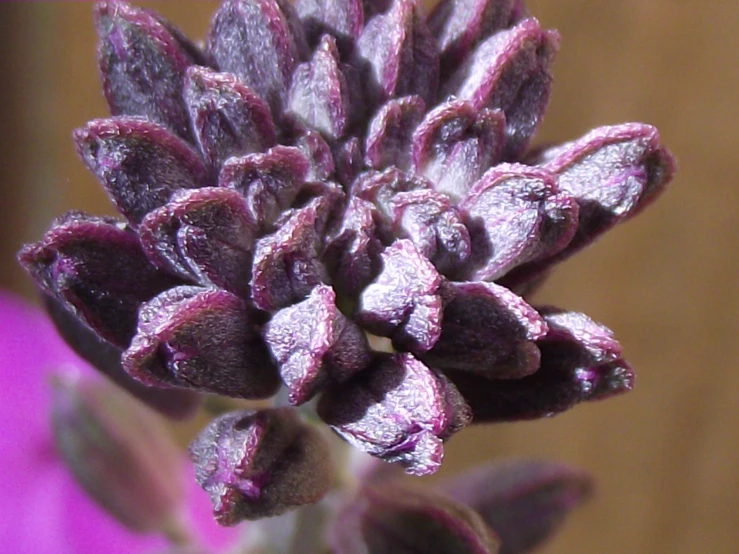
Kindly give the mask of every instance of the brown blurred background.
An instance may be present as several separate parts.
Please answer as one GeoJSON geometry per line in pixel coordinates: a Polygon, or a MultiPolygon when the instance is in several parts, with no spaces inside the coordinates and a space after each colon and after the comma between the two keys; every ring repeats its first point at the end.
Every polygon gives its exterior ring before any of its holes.
{"type": "MultiPolygon", "coordinates": [[[[530,9],[546,26],[558,28],[564,38],[555,68],[556,83],[551,106],[539,139],[553,142],[577,137],[593,126],[635,120],[655,124],[679,161],[679,175],[665,196],[638,219],[616,230],[587,252],[562,266],[538,297],[543,301],[586,312],[615,329],[639,375],[636,389],[628,396],[600,404],[583,405],[552,420],[467,430],[449,444],[444,474],[494,456],[523,455],[558,459],[592,471],[599,483],[597,498],[573,518],[546,553],[734,553],[739,547],[739,417],[736,410],[739,387],[739,297],[735,291],[739,275],[738,229],[739,113],[739,2],[724,0],[696,2],[669,0],[529,0],[530,9]]],[[[111,211],[104,194],[75,158],[70,138],[71,129],[106,113],[97,83],[90,3],[0,3],[0,209],[1,285],[31,296],[31,289],[12,259],[21,242],[38,239],[53,217],[72,207],[98,213],[111,211]]],[[[195,37],[203,35],[214,2],[146,2],[195,37]]]]}

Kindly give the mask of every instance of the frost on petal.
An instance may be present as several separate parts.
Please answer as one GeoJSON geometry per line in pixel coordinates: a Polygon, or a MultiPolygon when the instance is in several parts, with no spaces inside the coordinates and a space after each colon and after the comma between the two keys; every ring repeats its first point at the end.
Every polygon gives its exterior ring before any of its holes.
{"type": "Polygon", "coordinates": [[[409,238],[426,258],[433,263],[440,273],[453,273],[468,260],[471,252],[470,235],[457,208],[451,205],[448,197],[433,190],[417,190],[396,194],[391,201],[392,217],[396,235],[409,238]]]}
{"type": "Polygon", "coordinates": [[[409,353],[390,355],[379,355],[370,367],[346,383],[333,385],[322,395],[318,405],[319,416],[346,440],[363,451],[389,462],[398,462],[412,475],[425,475],[437,471],[443,456],[443,441],[469,423],[469,409],[455,387],[444,377],[428,368],[409,353]]]}
{"type": "Polygon", "coordinates": [[[379,170],[394,166],[406,172],[410,167],[410,147],[412,134],[417,125],[421,122],[425,108],[425,104],[420,96],[409,96],[401,98],[390,100],[379,109],[369,124],[365,146],[365,162],[369,167],[379,170]]]}
{"type": "Polygon", "coordinates": [[[522,21],[511,29],[496,33],[480,44],[445,85],[443,96],[452,95],[471,102],[476,110],[484,108],[501,109],[506,116],[506,145],[503,153],[504,159],[513,160],[522,154],[536,130],[545,112],[552,83],[550,67],[559,42],[559,36],[555,31],[543,30],[535,19],[531,18],[522,21]]]}
{"type": "Polygon", "coordinates": [[[98,58],[104,93],[112,115],[142,116],[149,120],[163,125],[185,140],[191,140],[191,131],[186,108],[182,98],[183,80],[186,70],[194,61],[180,42],[181,38],[173,36],[163,22],[151,13],[120,0],[104,0],[97,3],[95,9],[96,26],[99,37],[98,58]]]}
{"type": "Polygon", "coordinates": [[[279,408],[253,412],[247,411],[227,413],[216,418],[194,439],[189,448],[190,457],[194,465],[197,482],[210,496],[216,521],[223,526],[235,525],[243,520],[253,520],[280,515],[292,509],[317,502],[329,489],[332,479],[329,448],[322,436],[313,426],[302,423],[295,409],[279,408]]]}
{"type": "Polygon", "coordinates": [[[511,380],[491,380],[468,373],[458,372],[447,372],[448,376],[457,386],[470,405],[477,423],[532,419],[551,416],[569,409],[580,402],[603,399],[627,392],[633,388],[634,372],[630,365],[622,359],[620,346],[608,329],[582,314],[571,312],[562,312],[552,308],[539,310],[550,329],[548,334],[536,343],[541,352],[541,365],[537,372],[521,379],[511,380]]]}
{"type": "Polygon", "coordinates": [[[294,304],[306,298],[314,287],[327,281],[326,271],[320,259],[322,229],[325,225],[326,207],[319,198],[312,201],[303,208],[293,211],[275,232],[260,239],[256,246],[252,271],[251,290],[252,300],[257,308],[268,311],[273,311],[294,304]]]}
{"type": "Polygon", "coordinates": [[[555,534],[571,511],[587,501],[592,492],[592,479],[585,473],[560,464],[542,461],[513,459],[481,466],[441,484],[441,490],[452,499],[474,509],[488,526],[499,536],[501,543],[499,554],[524,554],[533,550],[555,534]]]}
{"type": "Polygon", "coordinates": [[[513,9],[514,0],[443,0],[435,6],[428,19],[428,24],[432,33],[437,39],[438,48],[440,52],[441,67],[442,75],[447,74],[457,68],[481,41],[494,34],[508,27],[513,9]]]}
{"type": "Polygon", "coordinates": [[[336,296],[331,287],[324,285],[316,286],[307,299],[293,306],[285,308],[276,313],[266,327],[264,333],[266,343],[278,365],[283,380],[288,387],[290,403],[298,405],[307,401],[330,380],[341,382],[346,380],[369,364],[370,354],[367,338],[361,328],[343,315],[336,306],[336,296]]]}
{"type": "Polygon", "coordinates": [[[200,404],[200,395],[192,391],[149,387],[130,377],[123,369],[121,363],[122,350],[101,338],[61,304],[59,300],[44,294],[42,299],[46,310],[60,335],[64,340],[79,356],[97,369],[114,383],[157,411],[170,418],[179,420],[188,418],[194,414],[200,404]]]}
{"type": "Polygon", "coordinates": [[[499,541],[494,533],[474,510],[428,488],[412,487],[394,482],[380,485],[366,485],[345,505],[340,508],[337,518],[328,532],[333,554],[384,554],[388,553],[405,554],[417,553],[432,554],[497,554],[499,541]]]}
{"type": "Polygon", "coordinates": [[[311,45],[317,44],[321,36],[327,33],[335,37],[341,50],[345,55],[350,53],[355,41],[359,36],[364,25],[364,12],[361,0],[295,0],[295,9],[304,27],[308,40],[311,45]]]}
{"type": "Polygon", "coordinates": [[[394,343],[410,351],[419,353],[427,351],[436,343],[441,333],[443,305],[441,289],[442,278],[433,266],[410,241],[404,239],[396,241],[381,254],[383,267],[378,276],[360,295],[356,320],[374,334],[390,337],[394,343]]]}
{"type": "Polygon", "coordinates": [[[495,280],[522,263],[538,258],[547,243],[545,239],[556,232],[550,228],[555,223],[560,223],[572,232],[571,217],[554,217],[552,210],[559,206],[558,195],[554,177],[546,171],[516,164],[502,164],[490,170],[474,185],[459,207],[465,214],[465,221],[470,233],[472,244],[472,253],[469,265],[463,273],[467,280],[495,280]]]}
{"type": "Polygon", "coordinates": [[[279,383],[279,376],[243,300],[224,290],[187,286],[181,286],[166,291],[142,306],[139,315],[137,334],[122,359],[123,367],[130,375],[146,384],[157,386],[177,386],[228,396],[251,399],[268,397],[275,393],[279,383]]]}
{"type": "Polygon", "coordinates": [[[419,95],[429,107],[435,101],[439,79],[439,59],[434,37],[427,28],[422,10],[416,0],[394,0],[389,10],[368,20],[357,42],[357,48],[354,63],[364,73],[370,104],[375,105],[383,103],[390,98],[412,95],[419,95]]]}
{"type": "Polygon", "coordinates": [[[414,131],[412,139],[412,165],[413,171],[421,174],[434,183],[436,190],[448,195],[456,202],[465,197],[471,187],[489,167],[500,159],[505,140],[505,118],[500,110],[476,110],[469,102],[452,99],[441,104],[426,114],[424,120],[414,131]]]}
{"type": "Polygon", "coordinates": [[[576,199],[580,207],[577,234],[559,258],[566,257],[586,246],[616,224],[633,216],[650,203],[662,192],[674,174],[675,162],[671,154],[660,144],[659,135],[655,128],[646,124],[631,123],[598,128],[575,141],[544,152],[539,163],[557,176],[559,188],[576,199]]]}
{"type": "Polygon", "coordinates": [[[310,167],[308,162],[299,149],[293,147],[277,146],[264,153],[257,153],[237,158],[231,158],[224,165],[218,180],[219,186],[235,189],[244,196],[252,216],[262,231],[270,229],[281,213],[290,207],[300,191],[310,167]]]}
{"type": "Polygon", "coordinates": [[[547,332],[547,325],[538,312],[517,295],[497,284],[481,282],[449,283],[453,296],[444,309],[441,336],[432,349],[421,357],[429,365],[444,370],[455,370],[472,372],[492,378],[520,378],[533,373],[538,369],[540,360],[539,350],[533,341],[543,338],[547,332]]]}
{"type": "Polygon", "coordinates": [[[144,250],[154,265],[185,280],[206,286],[214,285],[245,297],[250,276],[251,253],[255,239],[256,225],[241,195],[235,191],[219,187],[206,187],[201,189],[177,192],[170,203],[148,214],[138,228],[144,250]]]}
{"type": "Polygon", "coordinates": [[[329,35],[324,35],[315,50],[310,61],[297,66],[293,75],[287,103],[287,111],[297,117],[307,126],[319,131],[330,140],[336,140],[345,135],[352,121],[353,112],[352,108],[350,84],[344,73],[335,39],[329,35]]]}
{"type": "Polygon", "coordinates": [[[375,221],[379,216],[373,204],[354,196],[349,199],[338,228],[329,236],[323,258],[335,284],[342,293],[354,297],[372,281],[380,271],[381,264],[380,255],[384,247],[378,235],[375,221]]]}
{"type": "Polygon", "coordinates": [[[232,73],[244,84],[270,105],[274,114],[280,113],[286,101],[293,71],[307,50],[305,39],[296,22],[297,17],[288,3],[281,0],[226,0],[220,5],[213,18],[207,41],[207,51],[217,63],[220,70],[232,73]]]}
{"type": "Polygon", "coordinates": [[[120,348],[127,348],[136,329],[137,313],[139,305],[163,291],[179,282],[150,266],[135,233],[123,224],[107,218],[96,218],[73,212],[57,219],[41,241],[24,247],[19,254],[20,263],[43,292],[56,300],[102,338],[120,348]]]}
{"type": "Polygon", "coordinates": [[[134,225],[138,224],[147,213],[165,204],[174,192],[181,189],[199,188],[206,184],[207,171],[198,155],[188,144],[157,124],[138,118],[123,117],[103,120],[94,120],[73,133],[78,155],[84,164],[97,178],[103,186],[120,213],[134,225]]]}
{"type": "Polygon", "coordinates": [[[253,91],[239,82],[233,74],[219,73],[203,67],[193,66],[187,72],[184,88],[184,95],[193,125],[193,129],[199,146],[211,171],[215,173],[228,158],[263,151],[275,145],[276,139],[275,127],[267,104],[253,91]]]}

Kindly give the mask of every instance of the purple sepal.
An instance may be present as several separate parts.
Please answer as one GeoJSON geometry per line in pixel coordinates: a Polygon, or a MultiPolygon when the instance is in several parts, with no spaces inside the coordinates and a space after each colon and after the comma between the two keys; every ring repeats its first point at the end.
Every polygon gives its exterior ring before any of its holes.
{"type": "Polygon", "coordinates": [[[147,213],[165,204],[176,190],[203,187],[207,181],[207,171],[200,157],[188,144],[159,125],[139,118],[129,117],[116,118],[90,121],[86,126],[76,130],[73,135],[78,155],[84,164],[97,178],[103,186],[119,212],[133,225],[138,224],[147,213]]]}
{"type": "Polygon", "coordinates": [[[180,42],[181,38],[173,36],[168,29],[154,14],[119,0],[100,0],[95,5],[95,21],[99,38],[98,49],[98,60],[104,93],[112,115],[141,116],[166,127],[183,139],[190,140],[192,136],[187,111],[182,97],[183,81],[186,70],[194,61],[180,42]]]}
{"type": "Polygon", "coordinates": [[[350,297],[356,297],[379,273],[381,265],[380,254],[384,248],[378,236],[375,222],[380,216],[376,207],[372,203],[352,195],[347,204],[339,226],[328,238],[324,255],[324,261],[335,284],[341,292],[350,297]]]}
{"type": "Polygon", "coordinates": [[[295,140],[293,145],[298,148],[307,160],[309,164],[309,168],[305,178],[306,181],[324,181],[330,178],[335,172],[335,165],[331,149],[328,144],[317,131],[306,129],[295,140]]]}
{"type": "Polygon", "coordinates": [[[437,39],[442,75],[448,74],[459,66],[481,41],[507,27],[511,18],[514,0],[443,0],[434,7],[428,18],[428,24],[432,33],[437,39]]]}
{"type": "Polygon", "coordinates": [[[123,369],[121,365],[122,350],[103,340],[71,313],[56,299],[45,294],[41,296],[45,308],[61,337],[76,353],[117,385],[162,414],[176,420],[183,420],[193,416],[200,404],[201,396],[194,391],[149,387],[130,377],[123,369]]]}
{"type": "Polygon", "coordinates": [[[438,271],[445,274],[455,272],[468,261],[471,253],[471,241],[469,232],[456,207],[451,204],[447,196],[432,190],[415,190],[401,193],[394,196],[390,205],[396,236],[409,238],[419,250],[421,254],[434,264],[438,271]]]}
{"type": "Polygon", "coordinates": [[[485,109],[477,110],[468,102],[459,100],[449,100],[427,113],[422,123],[415,129],[412,139],[412,165],[413,171],[421,174],[435,184],[435,189],[449,196],[456,202],[465,197],[471,187],[489,167],[499,160],[505,140],[505,118],[502,111],[485,109]]]}
{"type": "Polygon", "coordinates": [[[77,212],[70,212],[54,222],[41,241],[24,247],[18,257],[21,264],[42,291],[58,301],[63,308],[71,312],[100,337],[119,348],[127,348],[136,330],[137,312],[140,304],[179,282],[155,269],[148,261],[135,234],[124,224],[112,219],[91,217],[77,212]]]}
{"type": "Polygon", "coordinates": [[[466,215],[465,222],[472,238],[472,253],[470,262],[461,274],[467,280],[495,280],[522,263],[539,258],[543,252],[564,245],[574,231],[573,218],[576,213],[574,203],[558,191],[554,176],[548,171],[518,164],[501,164],[487,172],[473,186],[459,207],[466,215]]]}
{"type": "Polygon", "coordinates": [[[212,421],[194,440],[189,447],[189,455],[194,465],[197,483],[210,495],[216,522],[229,527],[242,521],[276,516],[303,505],[315,503],[328,491],[333,478],[328,445],[316,429],[302,423],[296,411],[290,408],[260,410],[256,412],[244,411],[225,414],[212,421]]]}
{"type": "Polygon", "coordinates": [[[498,284],[482,282],[448,283],[448,289],[452,297],[444,307],[443,320],[441,336],[432,349],[422,356],[424,363],[443,370],[455,370],[472,372],[491,378],[520,378],[533,373],[539,368],[540,359],[539,350],[533,341],[541,339],[547,334],[548,328],[543,318],[519,296],[498,284]]]}
{"type": "Polygon", "coordinates": [[[369,88],[367,92],[370,104],[376,106],[394,97],[417,95],[421,97],[428,106],[433,105],[437,94],[439,79],[439,64],[438,51],[434,39],[426,25],[425,18],[419,3],[414,0],[393,0],[389,10],[368,20],[357,42],[355,64],[365,76],[364,80],[369,88]]]}
{"type": "Polygon", "coordinates": [[[338,144],[333,149],[333,154],[335,162],[337,179],[347,190],[363,168],[363,158],[361,141],[356,137],[352,137],[338,144]]]}
{"type": "Polygon", "coordinates": [[[251,254],[255,240],[256,226],[242,196],[238,192],[220,187],[206,187],[201,189],[177,192],[168,204],[148,214],[138,228],[142,245],[149,259],[154,265],[187,281],[206,286],[214,285],[242,296],[247,296],[250,273],[251,254]]]}
{"type": "Polygon", "coordinates": [[[480,44],[445,85],[441,96],[452,95],[471,102],[476,110],[484,108],[501,109],[506,116],[506,141],[503,157],[508,160],[515,160],[525,151],[543,116],[547,105],[552,82],[550,67],[559,43],[559,36],[556,31],[542,29],[537,20],[530,18],[522,21],[511,29],[496,33],[480,44]]]}
{"type": "Polygon", "coordinates": [[[193,129],[199,146],[212,173],[216,174],[227,158],[265,151],[276,144],[276,132],[268,105],[256,94],[242,83],[232,74],[216,72],[205,67],[193,66],[187,72],[184,88],[184,96],[193,124],[193,129]]]}
{"type": "Polygon", "coordinates": [[[310,168],[309,163],[298,148],[282,146],[277,146],[264,153],[251,154],[238,158],[230,158],[224,165],[218,179],[219,186],[235,189],[244,196],[252,216],[262,231],[269,230],[282,212],[289,208],[297,196],[310,168]]]}
{"type": "Polygon", "coordinates": [[[426,105],[420,96],[409,96],[401,98],[390,100],[379,109],[369,124],[365,146],[365,164],[374,169],[380,170],[391,167],[396,167],[406,172],[410,167],[410,153],[411,137],[415,129],[422,120],[426,105]]]}
{"type": "Polygon", "coordinates": [[[142,382],[154,386],[175,386],[234,397],[253,399],[266,398],[274,394],[279,386],[279,375],[273,364],[243,300],[227,291],[190,286],[181,286],[166,291],[140,308],[137,334],[122,359],[123,368],[132,376],[142,382]]]}
{"type": "Polygon", "coordinates": [[[283,380],[288,387],[290,404],[299,405],[309,400],[329,381],[344,382],[370,363],[370,351],[364,331],[342,314],[336,306],[336,295],[330,286],[320,285],[315,287],[307,299],[295,305],[283,309],[275,314],[264,330],[264,338],[279,368],[283,380]]]}
{"type": "Polygon", "coordinates": [[[433,490],[394,483],[377,485],[365,485],[346,505],[341,507],[337,518],[329,530],[329,540],[333,554],[418,554],[498,554],[499,540],[478,514],[472,509],[433,490]]]}
{"type": "Polygon", "coordinates": [[[339,54],[335,38],[324,34],[315,50],[310,61],[297,66],[293,75],[287,103],[287,111],[309,127],[318,130],[331,141],[337,140],[345,135],[352,122],[356,117],[359,106],[352,106],[352,83],[347,78],[339,59],[339,54]]]}
{"type": "Polygon", "coordinates": [[[440,489],[451,498],[475,510],[489,527],[497,533],[501,543],[499,554],[524,554],[530,552],[543,543],[555,533],[572,510],[578,507],[592,495],[592,480],[587,474],[557,463],[529,460],[508,460],[475,468],[442,484],[440,489]]]}
{"type": "Polygon", "coordinates": [[[359,298],[356,320],[374,334],[390,337],[394,343],[406,350],[417,353],[423,353],[432,348],[441,335],[443,304],[441,287],[443,280],[432,264],[426,259],[411,241],[403,239],[395,242],[384,250],[381,256],[383,266],[377,278],[365,288],[359,298]]]}
{"type": "Polygon", "coordinates": [[[244,84],[270,105],[275,115],[281,113],[286,101],[292,75],[295,68],[308,49],[300,26],[296,24],[297,17],[289,3],[282,0],[225,0],[214,14],[207,40],[207,51],[213,58],[221,71],[232,73],[244,84]]]}
{"type": "Polygon", "coordinates": [[[425,475],[433,473],[440,467],[443,456],[443,441],[462,428],[470,421],[470,411],[463,398],[452,384],[442,375],[431,370],[409,353],[391,355],[379,354],[371,365],[348,382],[329,387],[319,400],[318,415],[340,435],[357,448],[386,461],[400,463],[410,475],[425,475]]]}
{"type": "Polygon", "coordinates": [[[468,373],[450,371],[446,372],[471,406],[475,423],[510,421],[548,417],[567,410],[582,401],[599,400],[627,392],[633,388],[634,372],[630,365],[622,359],[620,346],[608,329],[582,314],[574,312],[562,312],[552,308],[539,309],[550,331],[537,344],[541,352],[541,366],[533,375],[514,380],[491,380],[468,373]]]}
{"type": "Polygon", "coordinates": [[[257,308],[268,311],[274,311],[296,303],[307,297],[315,286],[328,281],[325,268],[320,260],[322,231],[330,206],[320,198],[316,198],[307,205],[290,213],[275,232],[260,239],[256,245],[252,270],[251,289],[252,301],[257,308]]]}
{"type": "Polygon", "coordinates": [[[317,44],[321,36],[327,33],[335,37],[342,52],[345,56],[350,54],[356,40],[359,36],[364,25],[364,12],[361,0],[294,0],[295,9],[302,23],[311,46],[317,44]]]}

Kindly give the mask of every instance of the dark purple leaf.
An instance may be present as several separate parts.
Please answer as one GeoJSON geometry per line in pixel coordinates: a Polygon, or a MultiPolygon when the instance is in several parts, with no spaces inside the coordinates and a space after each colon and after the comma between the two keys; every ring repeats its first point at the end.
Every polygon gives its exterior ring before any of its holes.
{"type": "Polygon", "coordinates": [[[432,349],[421,358],[429,365],[445,370],[456,370],[473,372],[492,378],[520,378],[533,373],[539,368],[540,359],[539,350],[533,342],[544,337],[548,329],[544,320],[535,309],[511,291],[493,283],[473,282],[469,283],[448,283],[453,296],[444,309],[441,336],[432,349]]]}
{"type": "Polygon", "coordinates": [[[443,441],[469,423],[469,409],[455,387],[443,376],[431,370],[408,353],[391,355],[378,355],[372,365],[347,382],[330,387],[321,397],[318,406],[318,415],[340,435],[359,449],[387,461],[400,463],[410,475],[424,475],[434,473],[440,465],[443,455],[443,441]]]}
{"type": "Polygon", "coordinates": [[[316,48],[310,61],[297,66],[293,75],[287,103],[287,111],[297,117],[307,126],[319,131],[330,140],[337,140],[344,136],[352,121],[352,109],[350,85],[343,71],[335,38],[325,34],[316,48]]]}
{"type": "Polygon", "coordinates": [[[189,453],[195,467],[196,481],[210,496],[216,521],[223,526],[234,525],[245,519],[250,520],[276,516],[295,508],[317,502],[329,489],[332,479],[329,448],[322,436],[313,426],[302,423],[295,410],[288,408],[250,412],[244,411],[225,414],[212,421],[190,445],[189,453]]]}
{"type": "Polygon", "coordinates": [[[411,155],[410,153],[411,137],[414,130],[421,121],[425,110],[425,104],[420,96],[408,96],[402,98],[390,100],[378,110],[370,123],[365,142],[365,162],[369,167],[379,170],[394,166],[406,172],[410,167],[411,155]]]}
{"type": "Polygon", "coordinates": [[[307,49],[304,37],[296,24],[297,17],[288,3],[280,0],[225,0],[214,14],[207,42],[207,50],[217,63],[220,70],[232,73],[243,83],[269,104],[275,114],[281,113],[287,98],[292,73],[307,49]]]}
{"type": "Polygon", "coordinates": [[[327,282],[326,270],[320,260],[322,229],[325,225],[326,212],[329,208],[317,198],[303,208],[293,211],[275,232],[259,240],[256,246],[252,271],[251,290],[253,304],[261,310],[273,311],[296,303],[306,298],[314,287],[321,283],[327,282]]]}
{"type": "Polygon", "coordinates": [[[72,212],[55,221],[41,241],[24,247],[19,254],[20,263],[43,292],[59,302],[60,306],[69,311],[102,338],[119,348],[127,348],[135,332],[139,305],[179,282],[161,273],[149,264],[136,235],[124,224],[108,218],[96,218],[72,212]]]}
{"type": "Polygon", "coordinates": [[[434,491],[419,487],[413,487],[396,484],[386,484],[377,486],[364,486],[346,506],[342,506],[337,519],[330,530],[330,540],[333,554],[420,554],[497,554],[499,541],[496,536],[475,511],[464,505],[434,491]]]}
{"type": "Polygon", "coordinates": [[[372,105],[378,105],[394,97],[417,95],[421,97],[427,105],[432,105],[436,97],[439,79],[439,60],[435,40],[427,28],[422,10],[416,0],[394,0],[389,10],[368,20],[357,42],[356,58],[354,63],[363,71],[369,100],[372,105]]]}
{"type": "Polygon", "coordinates": [[[182,38],[173,36],[165,25],[153,14],[121,0],[100,0],[95,7],[95,21],[99,37],[98,58],[104,93],[112,115],[142,116],[147,119],[165,126],[183,139],[190,140],[192,136],[186,108],[182,98],[183,82],[186,69],[194,62],[181,42],[182,38]]]}
{"type": "Polygon", "coordinates": [[[471,187],[489,167],[500,159],[505,140],[505,118],[500,110],[475,110],[469,102],[457,100],[449,100],[430,111],[415,131],[412,138],[412,165],[413,171],[421,174],[434,183],[436,190],[450,196],[455,202],[465,197],[471,187]]]}
{"type": "Polygon", "coordinates": [[[302,22],[309,41],[312,45],[317,43],[321,36],[328,33],[336,38],[340,48],[345,55],[350,53],[355,41],[359,36],[364,24],[364,15],[362,0],[295,0],[295,9],[302,22]]]}
{"type": "Polygon", "coordinates": [[[243,300],[224,290],[185,286],[167,290],[140,308],[137,334],[122,359],[124,369],[136,379],[154,386],[176,386],[234,397],[253,399],[266,398],[274,394],[279,386],[279,376],[243,300]]]}
{"type": "Polygon", "coordinates": [[[398,240],[385,250],[381,255],[383,267],[375,281],[365,288],[360,297],[356,318],[359,323],[375,334],[392,338],[394,343],[412,352],[422,353],[432,348],[441,334],[443,303],[440,289],[443,279],[432,265],[409,240],[398,240]]]}
{"type": "Polygon", "coordinates": [[[123,117],[103,120],[94,120],[73,133],[78,155],[84,164],[97,178],[103,186],[120,213],[134,225],[138,224],[147,213],[164,205],[176,190],[203,187],[206,183],[207,171],[197,153],[186,143],[159,125],[139,118],[123,117]]]}
{"type": "Polygon", "coordinates": [[[203,67],[193,66],[188,70],[184,88],[184,94],[198,144],[211,171],[217,173],[223,163],[229,158],[263,151],[275,145],[276,135],[274,124],[267,104],[249,88],[239,82],[233,74],[219,73],[203,67]]]}
{"type": "Polygon", "coordinates": [[[480,44],[445,85],[442,96],[452,95],[471,102],[477,111],[483,108],[502,109],[506,118],[506,142],[503,159],[513,160],[518,158],[525,150],[545,112],[551,87],[552,79],[549,69],[559,44],[559,36],[555,31],[543,30],[535,19],[530,18],[522,21],[509,30],[498,32],[480,44]]]}
{"type": "Polygon", "coordinates": [[[501,544],[499,554],[525,554],[539,546],[557,531],[571,511],[588,499],[592,491],[592,481],[587,474],[557,463],[527,460],[509,460],[478,467],[442,484],[441,490],[453,499],[475,510],[489,527],[498,534],[501,544]]]}
{"type": "Polygon", "coordinates": [[[139,232],[145,252],[154,265],[183,279],[206,286],[214,285],[242,296],[246,296],[250,274],[251,253],[255,239],[256,225],[241,195],[235,191],[219,187],[207,187],[200,189],[176,193],[168,204],[148,214],[141,223],[139,232]]]}
{"type": "Polygon", "coordinates": [[[320,388],[326,385],[329,380],[344,382],[370,363],[370,350],[363,330],[342,314],[336,306],[336,296],[331,287],[324,285],[316,286],[307,299],[293,306],[285,308],[276,313],[266,327],[264,333],[266,343],[278,365],[282,377],[289,390],[289,400],[293,405],[301,404],[311,399],[320,388]]]}
{"type": "Polygon", "coordinates": [[[310,167],[308,162],[299,149],[293,147],[277,146],[264,153],[252,154],[242,157],[229,159],[224,165],[218,180],[219,186],[235,189],[244,196],[252,216],[262,231],[269,230],[281,213],[290,207],[300,191],[310,167]]]}

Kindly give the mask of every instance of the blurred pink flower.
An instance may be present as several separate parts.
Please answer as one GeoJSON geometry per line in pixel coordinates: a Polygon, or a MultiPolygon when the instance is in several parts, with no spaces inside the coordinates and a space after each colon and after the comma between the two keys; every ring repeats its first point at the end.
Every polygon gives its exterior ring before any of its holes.
{"type": "MultiPolygon", "coordinates": [[[[67,553],[72,554],[129,554],[161,552],[170,546],[162,536],[136,534],[124,527],[97,506],[77,484],[56,452],[49,416],[50,401],[49,374],[69,366],[86,375],[94,372],[69,349],[59,337],[44,314],[7,293],[0,293],[0,551],[45,554],[67,553]]],[[[183,481],[188,487],[187,513],[192,523],[192,533],[207,548],[217,548],[232,541],[236,530],[219,528],[213,520],[208,498],[195,484],[191,475],[185,475],[185,458],[183,454],[183,481]]]]}

